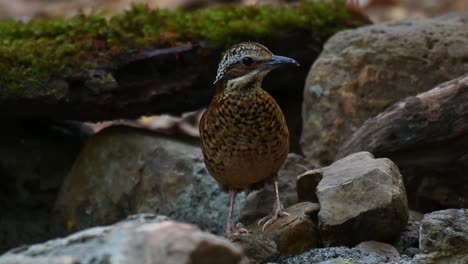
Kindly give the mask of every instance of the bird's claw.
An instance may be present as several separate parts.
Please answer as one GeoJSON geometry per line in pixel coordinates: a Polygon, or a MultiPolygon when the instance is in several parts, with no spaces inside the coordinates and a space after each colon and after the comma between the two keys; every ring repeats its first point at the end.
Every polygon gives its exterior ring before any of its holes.
{"type": "Polygon", "coordinates": [[[228,238],[230,238],[234,236],[239,235],[247,234],[250,232],[246,229],[245,229],[241,223],[237,223],[236,225],[229,230],[227,230],[225,237],[228,238]]]}
{"type": "Polygon", "coordinates": [[[245,234],[250,232],[245,228],[244,227],[241,223],[237,223],[235,227],[235,228],[236,233],[245,234]]]}
{"type": "Polygon", "coordinates": [[[259,220],[257,223],[259,226],[263,224],[262,231],[263,233],[267,227],[275,222],[279,217],[284,216],[289,216],[289,212],[288,214],[284,209],[282,205],[279,205],[278,207],[277,205],[273,213],[259,220]]]}

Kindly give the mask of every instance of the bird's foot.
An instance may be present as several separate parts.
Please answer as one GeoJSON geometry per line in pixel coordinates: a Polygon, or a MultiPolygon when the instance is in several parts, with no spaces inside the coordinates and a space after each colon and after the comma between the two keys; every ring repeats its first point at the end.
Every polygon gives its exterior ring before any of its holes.
{"type": "Polygon", "coordinates": [[[279,217],[284,216],[289,216],[289,213],[285,212],[283,207],[281,204],[277,204],[275,207],[273,212],[269,215],[259,220],[257,224],[259,225],[259,226],[263,224],[262,231],[263,232],[265,231],[266,227],[267,227],[275,222],[279,217]]]}
{"type": "Polygon", "coordinates": [[[243,227],[244,226],[240,223],[237,223],[236,225],[229,228],[226,232],[225,238],[231,238],[234,236],[241,235],[249,233],[249,231],[243,227]]]}

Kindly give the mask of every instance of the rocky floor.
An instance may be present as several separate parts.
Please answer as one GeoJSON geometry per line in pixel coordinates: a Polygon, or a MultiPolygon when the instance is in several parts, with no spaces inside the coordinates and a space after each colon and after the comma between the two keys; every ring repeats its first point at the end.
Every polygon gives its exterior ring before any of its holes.
{"type": "Polygon", "coordinates": [[[409,210],[402,176],[394,163],[386,158],[375,159],[369,152],[354,153],[323,168],[315,169],[302,158],[292,153],[280,172],[280,190],[289,215],[281,218],[263,231],[254,221],[270,210],[272,194],[268,188],[250,193],[240,208],[241,221],[249,232],[237,235],[227,240],[209,233],[222,234],[227,212],[228,198],[206,173],[199,149],[186,140],[176,139],[135,128],[111,127],[103,130],[87,142],[65,180],[55,206],[51,227],[56,233],[72,235],[40,244],[14,248],[0,256],[0,263],[118,263],[140,263],[143,254],[145,262],[163,258],[165,263],[206,263],[211,257],[214,261],[221,255],[228,263],[264,263],[268,262],[291,263],[464,263],[468,257],[468,229],[468,211],[464,209],[441,210],[424,215],[409,210]],[[311,184],[300,187],[300,193],[292,183],[311,184]],[[309,202],[298,197],[313,197],[309,202]],[[150,212],[157,212],[170,217],[154,215],[150,212]],[[123,222],[119,220],[138,212],[123,222]],[[173,250],[178,253],[174,255],[168,253],[173,250]],[[300,175],[298,182],[293,175],[300,175]]]}

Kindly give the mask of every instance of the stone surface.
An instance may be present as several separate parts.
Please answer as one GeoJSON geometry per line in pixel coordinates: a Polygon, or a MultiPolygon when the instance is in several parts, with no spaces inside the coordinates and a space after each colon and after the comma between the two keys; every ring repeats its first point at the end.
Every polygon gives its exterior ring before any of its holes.
{"type": "Polygon", "coordinates": [[[318,202],[318,199],[316,193],[316,188],[322,179],[323,177],[321,169],[316,169],[310,170],[302,174],[297,177],[297,193],[299,201],[303,201],[318,202]]]}
{"type": "Polygon", "coordinates": [[[459,264],[468,263],[468,209],[446,209],[448,210],[437,211],[424,215],[421,225],[420,232],[420,248],[422,255],[417,256],[418,261],[422,263],[455,264],[459,264]]]}
{"type": "Polygon", "coordinates": [[[44,257],[31,257],[20,255],[14,255],[12,256],[8,256],[0,257],[0,264],[81,264],[77,259],[70,256],[64,256],[58,257],[54,256],[44,257]]]}
{"type": "Polygon", "coordinates": [[[378,157],[385,157],[391,159],[399,168],[404,177],[410,207],[421,212],[430,212],[450,208],[468,208],[468,177],[466,177],[466,171],[468,167],[468,73],[460,77],[441,84],[423,93],[408,97],[396,103],[376,116],[369,119],[342,145],[336,155],[336,159],[361,151],[367,151],[378,157]]]}
{"type": "MultiPolygon", "coordinates": [[[[128,214],[145,212],[163,214],[167,215],[174,219],[198,225],[201,229],[220,234],[224,232],[228,211],[229,200],[228,195],[220,191],[216,182],[206,171],[199,147],[196,143],[185,140],[180,140],[152,132],[126,127],[111,127],[101,131],[89,140],[77,159],[63,185],[55,207],[53,228],[66,228],[70,230],[81,229],[96,225],[109,224],[124,218],[128,214]]],[[[241,194],[237,204],[243,202],[241,194]]]]}
{"type": "Polygon", "coordinates": [[[411,260],[401,259],[396,262],[391,262],[384,256],[371,252],[365,252],[357,248],[337,247],[329,247],[327,248],[321,248],[313,249],[309,251],[299,255],[295,256],[284,257],[280,259],[280,263],[285,264],[292,264],[303,263],[314,264],[318,263],[323,264],[368,264],[397,263],[403,264],[405,263],[409,264],[411,260]]]}
{"type": "Polygon", "coordinates": [[[363,252],[372,253],[373,253],[386,257],[387,261],[393,261],[399,259],[400,256],[396,248],[389,244],[379,242],[375,241],[366,241],[360,243],[355,247],[359,249],[363,252]]]}
{"type": "MultiPolygon", "coordinates": [[[[187,263],[218,263],[222,257],[224,263],[241,263],[242,256],[241,250],[233,245],[227,240],[208,233],[203,232],[194,226],[169,220],[165,216],[145,215],[134,215],[126,220],[110,226],[96,227],[81,231],[64,238],[52,240],[45,243],[22,247],[12,250],[0,257],[0,263],[5,264],[16,257],[37,258],[41,259],[53,257],[59,263],[102,264],[125,263],[166,263],[170,264],[187,263]]],[[[28,262],[18,262],[23,264],[28,262]]]]}
{"type": "Polygon", "coordinates": [[[62,124],[36,120],[3,120],[0,131],[0,252],[22,244],[37,243],[49,239],[53,236],[48,229],[48,223],[50,219],[50,214],[61,184],[71,167],[83,144],[82,140],[85,135],[81,134],[79,128],[62,124]]]}
{"type": "MultiPolygon", "coordinates": [[[[278,173],[279,177],[279,182],[280,198],[284,207],[288,207],[297,203],[298,201],[296,183],[297,176],[314,167],[315,166],[300,156],[292,153],[290,153],[287,158],[284,164],[278,173]]],[[[242,224],[247,225],[255,222],[265,216],[271,213],[274,202],[274,188],[273,184],[267,184],[265,188],[251,192],[247,195],[244,206],[240,210],[239,220],[242,224]]]]}
{"type": "Polygon", "coordinates": [[[307,78],[304,93],[302,147],[305,154],[310,160],[314,160],[326,165],[332,162],[338,148],[364,121],[401,99],[427,90],[442,82],[454,79],[468,71],[466,60],[468,56],[468,15],[453,14],[431,19],[409,19],[363,27],[353,30],[342,31],[336,34],[326,43],[323,51],[312,67],[307,78]]]}
{"type": "Polygon", "coordinates": [[[233,241],[244,249],[245,254],[253,261],[259,263],[264,263],[270,261],[274,261],[277,256],[295,255],[317,247],[320,243],[317,224],[317,215],[319,208],[318,204],[307,202],[302,202],[285,209],[289,215],[280,218],[263,230],[263,226],[259,226],[255,223],[245,228],[250,232],[247,234],[240,234],[233,237],[233,241]]]}
{"type": "Polygon", "coordinates": [[[243,252],[246,256],[245,258],[248,264],[259,264],[268,263],[276,260],[279,255],[278,248],[277,244],[273,241],[257,235],[250,233],[245,234],[241,234],[231,238],[232,242],[242,248],[243,252]]]}
{"type": "MultiPolygon", "coordinates": [[[[280,255],[293,255],[301,253],[318,246],[320,242],[317,223],[317,214],[320,208],[318,204],[307,202],[296,204],[286,209],[286,211],[289,215],[280,218],[263,231],[263,235],[276,242],[277,244],[280,255]]],[[[259,233],[262,227],[257,227],[259,233]]]]}
{"type": "Polygon", "coordinates": [[[327,167],[322,168],[323,178],[317,188],[317,194],[321,209],[318,216],[321,237],[325,246],[340,245],[346,245],[350,246],[368,240],[385,241],[396,238],[404,228],[408,220],[408,208],[405,190],[402,177],[394,163],[388,159],[375,159],[369,152],[359,152],[339,160],[327,167]]]}
{"type": "Polygon", "coordinates": [[[406,255],[410,258],[419,253],[419,231],[421,223],[423,216],[421,213],[411,210],[409,212],[409,219],[404,231],[400,234],[398,238],[393,244],[396,248],[399,253],[406,255]]]}

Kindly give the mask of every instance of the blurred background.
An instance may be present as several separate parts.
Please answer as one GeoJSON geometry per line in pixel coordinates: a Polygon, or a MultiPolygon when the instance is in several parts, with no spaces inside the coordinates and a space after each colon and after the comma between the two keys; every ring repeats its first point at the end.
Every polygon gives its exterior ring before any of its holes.
{"type": "MultiPolygon", "coordinates": [[[[86,12],[95,9],[100,9],[118,12],[127,8],[133,3],[147,3],[150,7],[169,8],[180,8],[193,9],[211,6],[221,3],[231,3],[251,5],[254,4],[268,4],[286,2],[294,2],[296,1],[266,0],[234,0],[230,1],[226,0],[17,0],[13,1],[5,0],[0,0],[0,19],[12,18],[24,20],[28,20],[36,17],[71,16],[81,11],[86,12]]],[[[454,11],[464,12],[468,11],[468,6],[465,0],[348,0],[348,3],[359,7],[375,22],[401,19],[408,17],[430,17],[439,15],[454,11]]]]}

